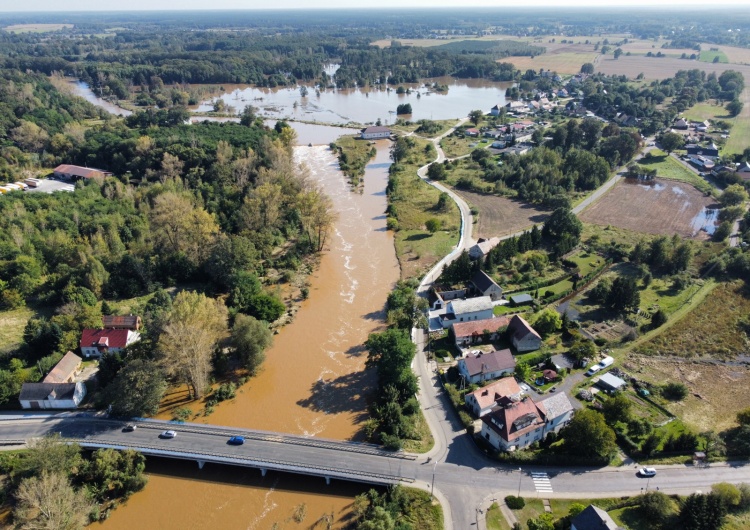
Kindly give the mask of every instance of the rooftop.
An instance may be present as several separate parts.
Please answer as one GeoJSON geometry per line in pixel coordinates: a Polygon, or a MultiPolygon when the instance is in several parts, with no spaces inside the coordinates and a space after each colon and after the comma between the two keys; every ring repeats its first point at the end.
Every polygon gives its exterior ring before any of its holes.
{"type": "Polygon", "coordinates": [[[82,361],[82,358],[69,351],[65,355],[55,366],[44,379],[42,383],[63,383],[70,377],[74,375],[79,366],[82,361]]]}
{"type": "Polygon", "coordinates": [[[452,308],[452,312],[457,315],[481,311],[487,310],[491,310],[493,307],[492,299],[488,296],[482,296],[473,298],[452,300],[448,303],[452,308]]]}
{"type": "Polygon", "coordinates": [[[521,394],[521,390],[514,377],[506,377],[475,391],[470,394],[474,397],[480,408],[484,409],[492,405],[502,398],[521,394]]]}
{"type": "Polygon", "coordinates": [[[54,383],[45,382],[41,383],[24,383],[18,400],[27,401],[42,401],[47,399],[68,400],[73,398],[76,388],[76,383],[54,383]]]}
{"type": "Polygon", "coordinates": [[[495,332],[502,328],[508,327],[509,319],[504,316],[499,316],[501,317],[465,322],[459,322],[454,324],[453,331],[456,337],[464,337],[483,334],[486,330],[491,332],[495,332]]]}
{"type": "Polygon", "coordinates": [[[514,357],[509,349],[495,351],[488,353],[480,353],[476,355],[470,354],[460,361],[464,363],[469,376],[506,370],[511,370],[515,368],[516,362],[514,357]]]}
{"type": "Polygon", "coordinates": [[[528,335],[533,335],[541,340],[541,337],[526,320],[518,315],[514,315],[510,321],[509,328],[514,338],[518,340],[522,339],[528,335]]]}
{"type": "Polygon", "coordinates": [[[608,372],[599,377],[599,382],[603,383],[608,386],[612,388],[617,389],[621,387],[626,385],[626,382],[622,379],[608,372]]]}

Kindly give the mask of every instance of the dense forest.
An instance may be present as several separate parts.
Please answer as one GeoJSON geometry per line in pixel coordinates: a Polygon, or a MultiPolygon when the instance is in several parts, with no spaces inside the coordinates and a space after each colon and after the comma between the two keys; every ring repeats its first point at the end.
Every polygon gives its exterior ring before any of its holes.
{"type": "MultiPolygon", "coordinates": [[[[279,296],[279,285],[305,276],[309,259],[324,248],[333,217],[329,200],[291,159],[296,133],[283,123],[271,130],[247,112],[241,123],[184,125],[183,109],[149,110],[122,121],[108,117],[81,99],[67,94],[64,81],[7,69],[0,78],[0,168],[4,180],[19,180],[64,162],[109,169],[114,177],[78,182],[75,193],[8,193],[0,200],[0,305],[2,309],[37,308],[40,314],[26,325],[23,347],[0,361],[0,401],[11,399],[24,381],[39,379],[66,351],[76,349],[82,328],[101,326],[101,313],[110,313],[116,300],[160,293],[143,307],[147,332],[141,352],[127,358],[144,363],[132,368],[139,377],[151,377],[158,365],[173,369],[168,346],[160,338],[175,332],[188,316],[209,324],[213,340],[204,346],[203,374],[166,369],[175,380],[189,382],[195,395],[202,394],[209,379],[214,345],[229,335],[227,319],[235,325],[232,344],[237,360],[221,361],[226,369],[235,362],[252,372],[257,366],[257,340],[266,345],[267,323],[277,321],[288,309],[279,296]],[[176,287],[199,291],[197,297],[168,296],[160,289],[176,287]]],[[[117,372],[126,365],[119,359],[103,359],[109,382],[117,383],[117,372]]],[[[142,404],[130,413],[144,413],[154,407],[142,404]]],[[[164,391],[158,380],[152,387],[164,391]]]]}

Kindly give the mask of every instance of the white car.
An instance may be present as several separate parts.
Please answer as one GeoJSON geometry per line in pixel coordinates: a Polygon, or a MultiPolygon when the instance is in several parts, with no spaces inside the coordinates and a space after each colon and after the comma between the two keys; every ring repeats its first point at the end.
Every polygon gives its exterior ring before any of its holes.
{"type": "Polygon", "coordinates": [[[645,477],[651,477],[655,476],[657,472],[655,468],[645,467],[646,468],[641,468],[638,472],[640,476],[645,477]]]}
{"type": "Polygon", "coordinates": [[[171,439],[176,437],[177,432],[172,430],[168,430],[163,432],[159,435],[160,438],[171,439]]]}
{"type": "Polygon", "coordinates": [[[520,383],[519,386],[524,392],[529,392],[530,390],[530,386],[525,383],[520,383]]]}
{"type": "Polygon", "coordinates": [[[601,366],[598,364],[597,364],[589,368],[589,370],[584,374],[587,376],[592,376],[592,375],[600,370],[601,370],[601,366]]]}

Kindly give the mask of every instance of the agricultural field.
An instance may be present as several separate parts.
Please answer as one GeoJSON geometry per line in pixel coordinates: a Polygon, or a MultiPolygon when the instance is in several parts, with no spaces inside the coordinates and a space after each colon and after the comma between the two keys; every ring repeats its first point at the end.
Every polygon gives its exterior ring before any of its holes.
{"type": "Polygon", "coordinates": [[[709,236],[700,228],[712,222],[706,208],[715,206],[714,199],[706,196],[690,185],[679,182],[666,182],[658,179],[652,184],[640,184],[626,180],[615,186],[597,202],[586,209],[579,218],[584,222],[605,226],[611,225],[642,233],[671,235],[678,234],[683,237],[701,239],[705,239],[709,236]]]}
{"type": "Polygon", "coordinates": [[[747,352],[750,347],[749,323],[746,319],[750,312],[750,292],[740,283],[735,282],[718,286],[688,315],[665,331],[647,342],[641,344],[634,349],[636,353],[651,355],[706,358],[732,359],[740,352],[747,352]]]}
{"type": "MultiPolygon", "coordinates": [[[[595,64],[596,71],[610,75],[625,75],[634,79],[641,72],[647,80],[672,78],[677,71],[698,68],[710,73],[715,72],[719,75],[726,70],[730,69],[742,72],[746,79],[750,79],[750,65],[741,65],[729,63],[708,63],[669,57],[647,57],[636,55],[627,56],[623,55],[616,60],[610,55],[599,57],[595,64]]],[[[653,51],[672,52],[677,50],[651,50],[653,51]]]]}
{"type": "Polygon", "coordinates": [[[655,359],[644,356],[630,355],[624,366],[640,379],[656,384],[663,384],[667,382],[681,382],[689,388],[689,395],[682,401],[668,404],[666,408],[681,419],[684,423],[698,432],[710,430],[723,431],[736,425],[736,413],[741,410],[750,406],[750,395],[747,391],[747,387],[750,382],[750,369],[745,365],[723,365],[697,361],[655,359]]]}
{"type": "Polygon", "coordinates": [[[712,63],[716,62],[721,63],[728,63],[729,61],[726,55],[723,51],[710,49],[711,50],[704,50],[700,52],[699,60],[703,62],[707,62],[712,63]]]}
{"type": "Polygon", "coordinates": [[[548,212],[538,209],[534,206],[504,197],[493,195],[488,195],[462,190],[453,190],[479,211],[477,224],[474,229],[474,237],[490,238],[512,234],[529,228],[533,225],[541,223],[547,218],[548,212]]]}
{"type": "MultiPolygon", "coordinates": [[[[513,63],[519,70],[524,71],[528,69],[541,70],[539,69],[551,70],[562,75],[571,75],[580,72],[582,64],[589,62],[593,62],[598,55],[593,50],[593,46],[585,46],[592,51],[570,51],[551,53],[547,53],[533,57],[508,57],[501,59],[501,62],[513,63]]],[[[585,45],[576,45],[582,47],[585,45]]]]}
{"type": "Polygon", "coordinates": [[[639,164],[647,168],[656,170],[659,178],[683,182],[691,185],[699,191],[710,195],[713,191],[713,187],[685,162],[679,160],[658,149],[653,149],[650,153],[651,157],[644,157],[639,160],[639,164]]]}
{"type": "Polygon", "coordinates": [[[59,31],[63,29],[71,29],[75,26],[72,24],[17,24],[4,27],[3,30],[13,33],[42,33],[59,31]]]}
{"type": "MultiPolygon", "coordinates": [[[[750,146],[750,88],[746,87],[740,95],[740,100],[744,103],[744,107],[739,115],[730,121],[733,125],[731,130],[731,134],[724,147],[721,153],[728,154],[736,154],[741,153],[750,146]]],[[[750,84],[750,75],[745,73],[746,84],[750,84]]]]}

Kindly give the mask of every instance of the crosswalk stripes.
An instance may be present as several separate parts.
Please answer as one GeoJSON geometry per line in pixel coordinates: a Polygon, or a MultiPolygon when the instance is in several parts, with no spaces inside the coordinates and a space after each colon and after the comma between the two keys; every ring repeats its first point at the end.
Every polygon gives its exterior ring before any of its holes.
{"type": "Polygon", "coordinates": [[[549,477],[547,473],[533,472],[535,473],[531,473],[532,479],[534,483],[536,491],[542,493],[552,493],[553,491],[549,477]]]}

